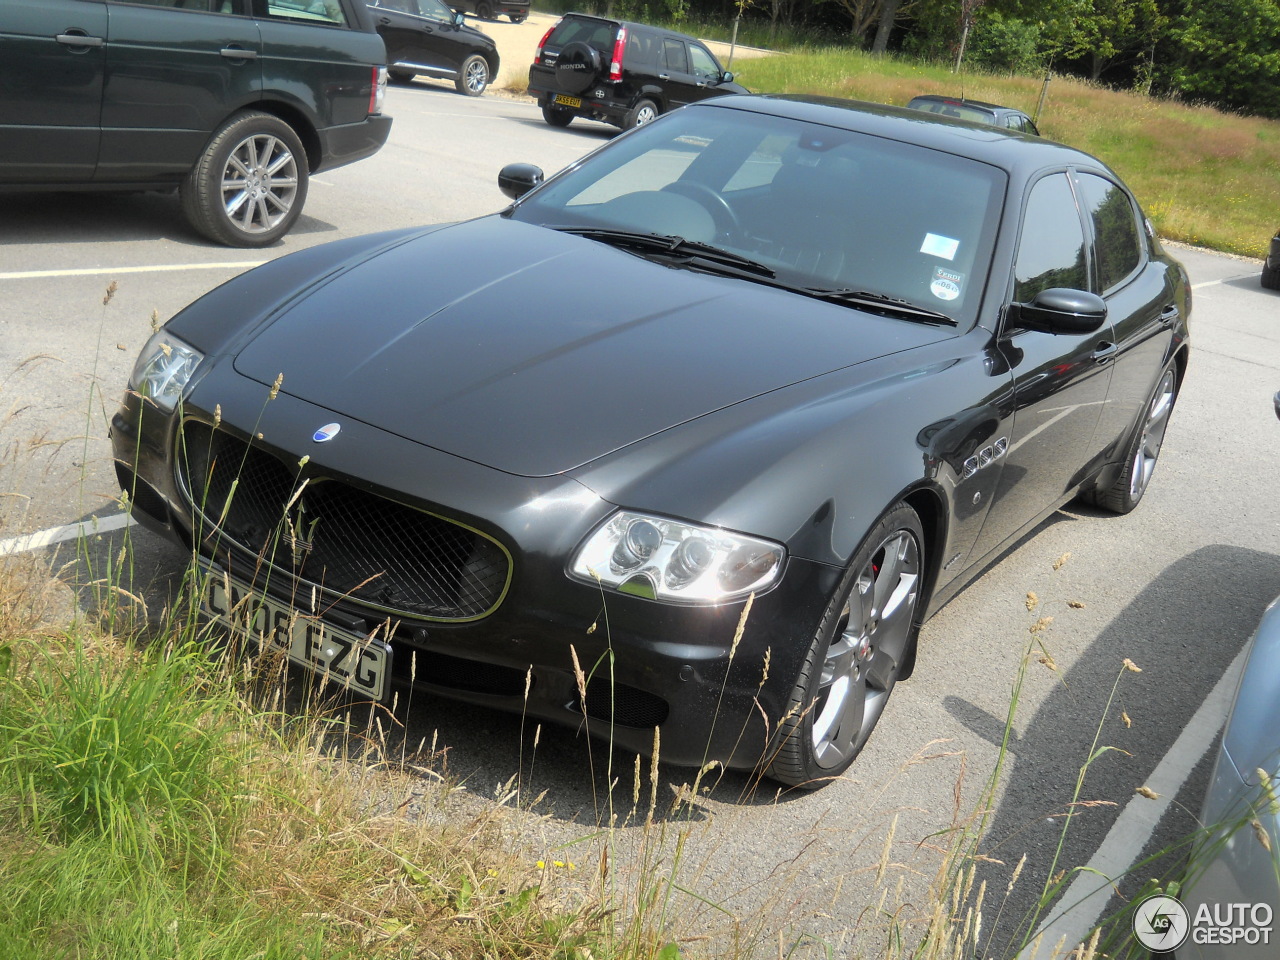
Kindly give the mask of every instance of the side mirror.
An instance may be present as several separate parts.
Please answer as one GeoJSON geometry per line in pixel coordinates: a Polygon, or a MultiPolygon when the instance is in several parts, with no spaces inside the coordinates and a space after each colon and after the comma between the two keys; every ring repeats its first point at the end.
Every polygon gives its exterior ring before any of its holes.
{"type": "Polygon", "coordinates": [[[506,165],[500,171],[498,178],[498,185],[501,192],[512,200],[517,200],[543,182],[544,178],[543,170],[534,164],[517,162],[506,165]]]}
{"type": "Polygon", "coordinates": [[[732,83],[734,80],[734,74],[730,71],[726,71],[721,74],[720,83],[732,83]]]}
{"type": "Polygon", "coordinates": [[[462,11],[454,11],[453,20],[454,25],[459,27],[465,24],[465,13],[462,11]]]}
{"type": "Polygon", "coordinates": [[[1039,292],[1031,303],[1014,303],[1010,305],[1010,320],[1020,326],[1053,334],[1086,334],[1095,332],[1103,326],[1107,317],[1107,304],[1098,295],[1084,291],[1064,288],[1050,288],[1039,292]]]}

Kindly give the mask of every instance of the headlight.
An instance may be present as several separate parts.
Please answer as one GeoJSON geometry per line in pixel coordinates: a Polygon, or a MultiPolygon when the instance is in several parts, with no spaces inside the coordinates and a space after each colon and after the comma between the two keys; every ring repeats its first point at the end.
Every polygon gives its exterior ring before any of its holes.
{"type": "Polygon", "coordinates": [[[177,404],[183,391],[204,355],[162,329],[151,336],[143,349],[134,367],[130,380],[131,385],[139,394],[150,399],[165,412],[171,412],[177,404]]]}
{"type": "Polygon", "coordinates": [[[663,601],[694,603],[716,603],[772,587],[781,573],[786,550],[779,544],[706,526],[620,510],[590,536],[577,551],[569,571],[573,576],[627,593],[663,601]]]}

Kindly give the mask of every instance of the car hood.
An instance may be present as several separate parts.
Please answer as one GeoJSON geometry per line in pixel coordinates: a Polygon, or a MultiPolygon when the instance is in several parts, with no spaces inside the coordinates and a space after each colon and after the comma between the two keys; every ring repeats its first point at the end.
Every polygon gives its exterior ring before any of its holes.
{"type": "Polygon", "coordinates": [[[953,335],[954,331],[883,317],[748,282],[664,266],[588,239],[494,216],[439,229],[359,259],[284,305],[234,357],[237,373],[269,385],[282,373],[282,391],[331,411],[443,451],[520,476],[556,475],[702,415],[834,370],[953,335]]]}

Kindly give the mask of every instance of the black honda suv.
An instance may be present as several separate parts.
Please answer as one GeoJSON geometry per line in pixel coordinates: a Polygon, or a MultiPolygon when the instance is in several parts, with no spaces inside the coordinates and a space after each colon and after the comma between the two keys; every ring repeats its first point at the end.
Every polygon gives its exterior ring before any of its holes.
{"type": "Polygon", "coordinates": [[[140,190],[177,188],[186,218],[203,235],[230,246],[259,247],[275,242],[292,227],[304,206],[310,174],[370,156],[387,140],[392,120],[381,113],[386,80],[384,43],[375,32],[363,0],[3,0],[0,11],[0,190],[140,190]]]}
{"type": "Polygon", "coordinates": [[[734,82],[732,73],[724,71],[710,50],[694,38],[679,33],[642,24],[569,13],[547,32],[539,46],[529,74],[529,94],[538,100],[547,123],[564,128],[577,116],[602,121],[627,129],[647,123],[660,114],[690,102],[724,94],[749,92],[734,82]]]}

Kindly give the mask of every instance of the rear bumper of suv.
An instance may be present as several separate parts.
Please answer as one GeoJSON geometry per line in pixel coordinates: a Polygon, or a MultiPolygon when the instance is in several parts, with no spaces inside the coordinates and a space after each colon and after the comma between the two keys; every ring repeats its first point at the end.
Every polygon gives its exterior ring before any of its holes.
{"type": "MultiPolygon", "coordinates": [[[[630,108],[629,100],[623,98],[608,96],[601,98],[591,96],[597,89],[589,90],[580,95],[562,94],[546,85],[546,80],[537,74],[550,74],[548,70],[534,66],[530,68],[529,95],[537,100],[541,107],[555,106],[572,112],[575,116],[598,120],[617,125],[622,125],[630,108]],[[580,101],[579,107],[555,102],[557,95],[580,101]]],[[[608,85],[602,85],[602,89],[609,93],[608,85]]]]}
{"type": "Polygon", "coordinates": [[[320,162],[316,169],[330,169],[360,160],[377,152],[387,140],[392,124],[392,117],[384,115],[367,116],[363,121],[325,128],[317,131],[320,142],[320,162]]]}

